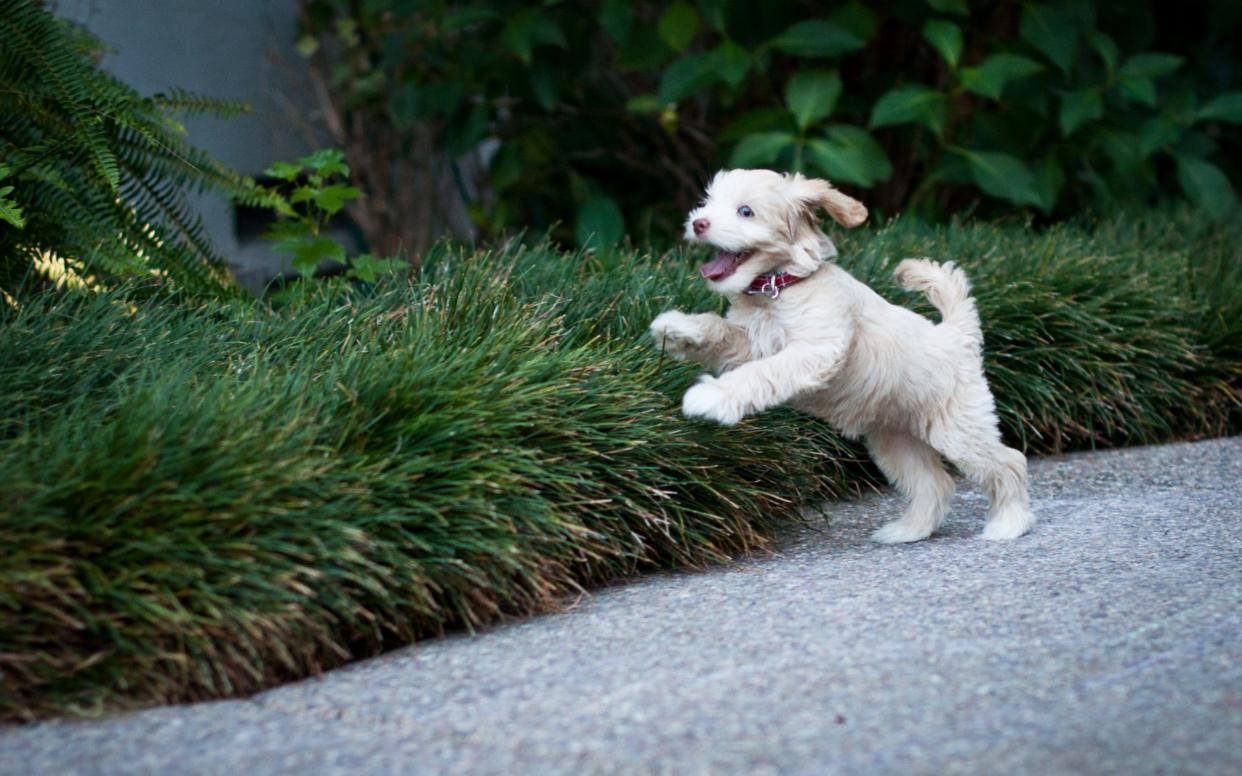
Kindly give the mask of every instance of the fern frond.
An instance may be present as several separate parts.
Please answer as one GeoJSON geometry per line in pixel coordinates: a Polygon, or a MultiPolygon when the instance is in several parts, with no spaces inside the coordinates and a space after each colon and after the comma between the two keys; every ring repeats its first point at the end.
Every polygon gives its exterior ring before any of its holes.
{"type": "Polygon", "coordinates": [[[25,222],[21,207],[14,201],[6,197],[14,188],[10,186],[0,187],[0,219],[19,229],[24,228],[25,222]]]}
{"type": "MultiPolygon", "coordinates": [[[[0,185],[0,219],[19,229],[24,228],[25,220],[20,205],[8,197],[15,188],[11,185],[0,185]]],[[[3,180],[10,175],[10,169],[6,166],[0,164],[0,184],[3,184],[3,180]]]]}
{"type": "Polygon", "coordinates": [[[201,219],[188,204],[186,192],[212,190],[253,197],[253,186],[225,164],[187,143],[172,114],[233,116],[247,108],[241,103],[213,100],[181,90],[148,98],[96,67],[91,55],[100,45],[85,30],[58,19],[33,0],[0,0],[0,156],[12,170],[0,191],[0,220],[23,222],[23,229],[0,228],[0,284],[29,275],[31,258],[49,253],[81,261],[86,270],[105,278],[159,269],[173,282],[193,293],[217,295],[230,292],[225,264],[207,238],[201,219]]]}
{"type": "Polygon", "coordinates": [[[187,117],[209,116],[216,118],[233,118],[250,112],[250,105],[243,101],[212,98],[175,87],[167,93],[157,93],[150,98],[155,106],[163,111],[177,113],[187,117]]]}
{"type": "Polygon", "coordinates": [[[86,71],[88,66],[70,44],[70,38],[64,33],[62,23],[31,3],[20,0],[6,0],[0,8],[0,34],[6,41],[5,56],[13,55],[26,57],[37,72],[44,77],[78,131],[80,140],[89,150],[96,168],[114,190],[119,184],[119,170],[101,130],[101,117],[92,108],[92,101],[87,86],[91,81],[86,71]]]}

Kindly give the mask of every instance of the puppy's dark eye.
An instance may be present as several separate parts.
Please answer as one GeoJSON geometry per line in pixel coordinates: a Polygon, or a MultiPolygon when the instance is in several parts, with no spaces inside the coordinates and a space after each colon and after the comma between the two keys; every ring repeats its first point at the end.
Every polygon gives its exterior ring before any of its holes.
{"type": "Polygon", "coordinates": [[[745,218],[749,218],[754,216],[753,210],[748,206],[743,205],[737,211],[739,215],[745,218]]]}

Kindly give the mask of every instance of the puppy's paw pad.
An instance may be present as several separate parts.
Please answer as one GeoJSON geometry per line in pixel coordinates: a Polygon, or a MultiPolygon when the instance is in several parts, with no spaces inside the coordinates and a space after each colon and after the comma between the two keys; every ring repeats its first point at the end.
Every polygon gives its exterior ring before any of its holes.
{"type": "Polygon", "coordinates": [[[915,542],[928,538],[934,530],[933,526],[924,521],[914,521],[906,519],[900,519],[888,523],[882,526],[871,535],[871,539],[876,542],[886,544],[893,544],[915,542]]]}
{"type": "Polygon", "coordinates": [[[683,398],[682,411],[686,417],[699,417],[714,421],[724,425],[734,425],[742,418],[742,412],[736,401],[713,381],[704,380],[689,389],[683,398]]]}

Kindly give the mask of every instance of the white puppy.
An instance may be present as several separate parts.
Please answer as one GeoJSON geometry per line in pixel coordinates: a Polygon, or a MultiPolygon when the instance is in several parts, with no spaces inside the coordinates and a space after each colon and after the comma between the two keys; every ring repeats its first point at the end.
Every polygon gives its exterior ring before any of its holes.
{"type": "Polygon", "coordinates": [[[985,539],[1008,540],[1026,534],[1035,519],[1028,505],[1026,457],[1001,442],[993,399],[983,373],[980,323],[965,274],[953,265],[909,258],[896,267],[896,279],[905,289],[922,291],[943,316],[939,324],[886,301],[833,262],[837,249],[819,227],[817,212],[821,207],[843,226],[854,227],[867,219],[867,208],[820,180],[762,170],[720,171],[708,187],[705,200],[687,219],[686,239],[716,247],[719,252],[699,270],[711,288],[732,302],[726,317],[665,311],[650,326],[657,343],[673,357],[698,362],[719,376],[704,375],[683,397],[683,414],[728,424],[783,403],[822,418],[849,437],[864,436],[873,460],[910,502],[904,517],[882,526],[872,537],[886,543],[918,541],[931,535],[943,522],[955,485],[941,462],[941,455],[982,486],[991,503],[991,516],[982,534],[985,539]]]}

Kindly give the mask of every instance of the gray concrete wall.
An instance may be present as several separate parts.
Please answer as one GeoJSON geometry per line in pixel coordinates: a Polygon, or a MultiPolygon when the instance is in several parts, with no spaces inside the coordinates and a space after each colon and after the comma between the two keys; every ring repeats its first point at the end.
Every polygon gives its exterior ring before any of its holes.
{"type": "MultiPolygon", "coordinates": [[[[297,2],[288,0],[57,0],[48,4],[56,14],[84,25],[110,48],[101,65],[141,93],[152,94],[177,87],[211,97],[245,101],[253,108],[250,114],[234,119],[195,119],[186,121],[190,141],[247,174],[258,174],[273,161],[303,155],[312,145],[296,117],[309,114],[305,83],[298,84],[299,56],[295,50],[297,2]]],[[[244,285],[255,290],[284,267],[263,243],[238,241],[231,207],[221,197],[209,195],[196,200],[213,240],[244,285]]]]}

